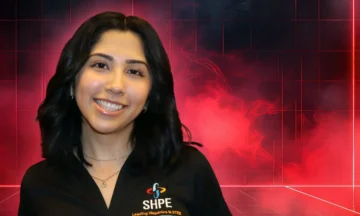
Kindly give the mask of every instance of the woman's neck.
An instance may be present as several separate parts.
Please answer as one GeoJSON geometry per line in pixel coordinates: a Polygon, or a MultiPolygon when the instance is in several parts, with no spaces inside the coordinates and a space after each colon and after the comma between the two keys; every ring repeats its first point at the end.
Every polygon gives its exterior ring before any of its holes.
{"type": "Polygon", "coordinates": [[[133,125],[130,125],[122,130],[109,134],[101,134],[93,130],[89,124],[84,123],[82,129],[82,141],[83,151],[85,155],[98,159],[103,160],[109,160],[129,155],[132,149],[130,142],[129,143],[130,134],[133,128],[133,125]]]}

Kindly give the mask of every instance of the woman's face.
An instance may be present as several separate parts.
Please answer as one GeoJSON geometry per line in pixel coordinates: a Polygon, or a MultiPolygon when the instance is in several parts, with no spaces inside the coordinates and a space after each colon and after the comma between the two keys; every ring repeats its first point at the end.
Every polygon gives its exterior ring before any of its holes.
{"type": "Polygon", "coordinates": [[[141,40],[136,34],[128,31],[125,32],[114,30],[103,33],[98,43],[94,46],[89,58],[82,68],[76,80],[75,91],[75,95],[76,101],[86,123],[90,125],[96,132],[103,134],[113,133],[119,131],[128,126],[132,126],[134,119],[142,112],[151,88],[151,81],[150,72],[145,57],[141,40]]]}

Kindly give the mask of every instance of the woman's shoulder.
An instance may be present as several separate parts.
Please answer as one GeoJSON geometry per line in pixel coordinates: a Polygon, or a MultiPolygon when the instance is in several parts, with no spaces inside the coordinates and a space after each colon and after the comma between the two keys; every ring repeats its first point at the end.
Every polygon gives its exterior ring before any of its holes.
{"type": "Polygon", "coordinates": [[[185,145],[180,155],[179,159],[180,163],[194,171],[199,172],[213,171],[212,170],[211,166],[207,158],[203,152],[202,152],[196,147],[189,145],[185,145]]]}
{"type": "Polygon", "coordinates": [[[201,163],[202,162],[206,162],[207,160],[205,155],[196,147],[192,145],[185,145],[182,150],[181,154],[181,158],[182,156],[185,160],[185,158],[189,160],[193,160],[201,163]]]}
{"type": "Polygon", "coordinates": [[[28,167],[25,172],[22,179],[21,185],[24,187],[32,187],[38,185],[36,184],[41,184],[50,179],[51,179],[52,174],[56,172],[54,166],[50,165],[47,159],[44,159],[28,167]]]}

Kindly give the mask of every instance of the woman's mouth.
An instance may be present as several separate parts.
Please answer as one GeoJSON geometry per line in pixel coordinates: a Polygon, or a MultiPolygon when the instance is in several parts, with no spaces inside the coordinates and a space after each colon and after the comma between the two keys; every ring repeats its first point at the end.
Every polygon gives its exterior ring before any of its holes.
{"type": "Polygon", "coordinates": [[[95,99],[95,101],[100,107],[106,111],[113,112],[119,111],[120,110],[124,108],[126,106],[119,104],[111,103],[111,102],[99,99],[95,99]]]}

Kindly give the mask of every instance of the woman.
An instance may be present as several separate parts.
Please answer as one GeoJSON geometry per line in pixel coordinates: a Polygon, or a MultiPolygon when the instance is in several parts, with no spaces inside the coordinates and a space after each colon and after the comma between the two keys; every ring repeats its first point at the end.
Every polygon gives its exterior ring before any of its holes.
{"type": "Polygon", "coordinates": [[[150,24],[143,19],[114,12],[105,12],[91,18],[81,25],[72,38],[68,41],[61,54],[55,75],[51,79],[48,85],[45,99],[39,108],[37,117],[41,130],[43,157],[46,159],[30,167],[26,172],[21,184],[19,215],[57,216],[82,215],[134,215],[217,215],[222,216],[231,215],[222,194],[217,180],[206,158],[189,142],[184,141],[182,128],[190,135],[180,121],[175,101],[172,76],[168,57],[157,34],[150,24]]]}

